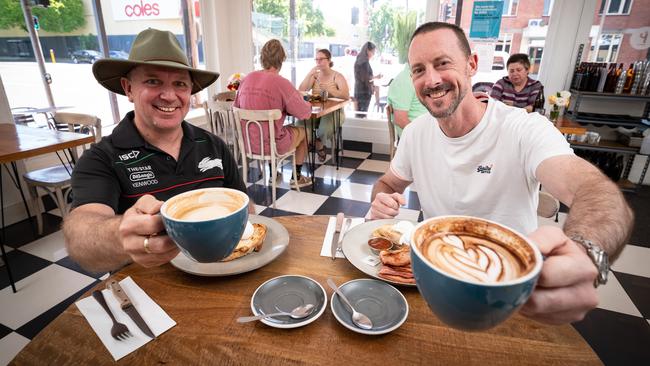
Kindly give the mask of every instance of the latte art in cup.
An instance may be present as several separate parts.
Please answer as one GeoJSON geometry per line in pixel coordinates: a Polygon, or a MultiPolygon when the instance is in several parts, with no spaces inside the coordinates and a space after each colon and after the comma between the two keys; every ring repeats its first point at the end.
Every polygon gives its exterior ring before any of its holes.
{"type": "Polygon", "coordinates": [[[177,220],[192,221],[199,221],[215,219],[226,216],[240,209],[245,203],[244,198],[238,194],[226,191],[211,191],[207,190],[174,197],[169,203],[166,212],[172,218],[177,220]]]}
{"type": "Polygon", "coordinates": [[[486,283],[494,283],[513,280],[527,273],[533,267],[524,263],[521,258],[504,246],[474,235],[462,234],[441,233],[432,237],[428,242],[422,244],[421,252],[433,265],[446,273],[464,280],[486,283]]]}
{"type": "Polygon", "coordinates": [[[516,231],[496,222],[476,217],[455,215],[429,218],[420,223],[411,234],[411,260],[413,272],[418,289],[434,314],[443,322],[454,328],[465,330],[485,330],[502,323],[525,304],[535,288],[543,263],[541,252],[534,243],[516,231]]]}

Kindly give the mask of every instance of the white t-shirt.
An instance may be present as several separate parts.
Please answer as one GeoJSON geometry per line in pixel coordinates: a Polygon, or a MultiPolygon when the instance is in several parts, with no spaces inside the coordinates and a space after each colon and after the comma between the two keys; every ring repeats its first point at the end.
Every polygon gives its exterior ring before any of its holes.
{"type": "Polygon", "coordinates": [[[544,117],[536,113],[529,114],[523,109],[508,106],[490,98],[485,114],[477,126],[465,136],[450,139],[441,130],[436,119],[427,113],[409,124],[403,133],[395,156],[390,165],[392,172],[403,180],[415,182],[419,199],[425,218],[443,215],[468,215],[481,217],[504,224],[524,234],[528,234],[537,228],[537,210],[539,183],[535,175],[538,165],[547,158],[559,155],[572,155],[573,151],[560,132],[544,117]]]}

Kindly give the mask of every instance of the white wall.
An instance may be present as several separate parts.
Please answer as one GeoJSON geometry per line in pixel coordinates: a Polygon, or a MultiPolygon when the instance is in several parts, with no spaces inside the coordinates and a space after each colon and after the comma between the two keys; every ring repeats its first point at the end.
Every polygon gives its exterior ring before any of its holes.
{"type": "Polygon", "coordinates": [[[251,0],[230,1],[226,0],[216,0],[212,1],[201,1],[201,24],[203,31],[206,68],[209,70],[218,71],[221,75],[217,82],[208,88],[208,93],[210,97],[218,92],[226,90],[227,80],[229,76],[237,72],[250,73],[253,69],[253,56],[252,22],[251,18],[252,4],[251,0]]]}

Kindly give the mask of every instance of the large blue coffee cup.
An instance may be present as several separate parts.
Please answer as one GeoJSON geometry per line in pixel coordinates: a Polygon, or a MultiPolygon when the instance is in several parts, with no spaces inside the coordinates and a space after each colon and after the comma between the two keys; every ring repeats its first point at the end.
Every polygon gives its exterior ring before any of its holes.
{"type": "MultiPolygon", "coordinates": [[[[521,234],[496,222],[468,216],[441,216],[426,220],[417,225],[411,235],[411,251],[412,267],[418,289],[432,311],[441,321],[454,328],[472,331],[489,329],[503,322],[522,306],[528,299],[535,287],[543,262],[539,249],[521,234]],[[448,249],[443,255],[431,248],[441,248],[433,244],[432,237],[439,238],[447,232],[452,236],[475,237],[482,238],[510,250],[514,257],[522,260],[524,270],[515,278],[497,282],[484,282],[461,271],[450,265],[456,258],[456,248],[448,249]],[[435,263],[443,263],[447,270],[442,270],[443,264],[434,265],[433,260],[428,258],[439,256],[435,263]]],[[[489,266],[484,261],[477,267],[487,273],[489,266]]],[[[472,265],[472,255],[458,257],[472,265]]],[[[463,243],[460,251],[464,254],[470,246],[463,243]]]]}
{"type": "Polygon", "coordinates": [[[198,262],[207,263],[218,261],[230,255],[240,240],[245,229],[248,218],[248,210],[249,198],[244,192],[227,188],[205,188],[182,193],[171,198],[162,205],[160,212],[167,233],[185,255],[198,262]]]}

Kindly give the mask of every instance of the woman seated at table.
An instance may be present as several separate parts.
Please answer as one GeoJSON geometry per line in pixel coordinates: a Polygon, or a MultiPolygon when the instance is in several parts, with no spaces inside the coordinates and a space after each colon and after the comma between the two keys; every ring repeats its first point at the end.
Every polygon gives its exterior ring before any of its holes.
{"type": "MultiPolygon", "coordinates": [[[[285,115],[289,114],[301,119],[308,118],[311,114],[311,104],[305,101],[299,91],[294,88],[291,82],[279,75],[282,64],[286,58],[286,54],[280,42],[275,39],[271,39],[263,46],[260,57],[263,70],[253,72],[248,74],[241,83],[234,102],[234,106],[242,109],[253,110],[265,110],[278,109],[282,111],[282,117],[274,122],[275,141],[278,154],[281,154],[296,147],[296,165],[298,181],[298,186],[303,187],[311,184],[311,180],[307,177],[301,175],[301,167],[307,153],[307,142],[304,128],[293,126],[284,126],[285,115]]],[[[260,138],[259,129],[251,124],[249,131],[253,153],[259,153],[259,142],[260,138]]],[[[270,151],[270,142],[264,141],[264,152],[270,151]]],[[[268,136],[268,125],[265,125],[264,135],[268,136]]],[[[241,121],[242,129],[246,128],[245,121],[241,121]]],[[[291,185],[295,184],[292,178],[291,185]]]]}
{"type": "Polygon", "coordinates": [[[507,104],[516,107],[525,108],[528,112],[532,112],[534,103],[538,95],[543,89],[541,82],[532,79],[528,77],[530,64],[527,54],[513,54],[507,61],[507,65],[508,75],[497,81],[491,89],[490,96],[507,104]]]}
{"type": "MultiPolygon", "coordinates": [[[[332,98],[349,99],[349,90],[347,82],[344,76],[331,68],[334,64],[331,60],[331,54],[329,50],[325,49],[321,49],[317,51],[315,58],[316,66],[310,71],[302,82],[299,87],[299,91],[311,91],[312,94],[321,95],[323,91],[327,92],[328,98],[332,98]]],[[[317,137],[315,144],[317,150],[319,161],[323,162],[326,158],[325,145],[322,141],[331,141],[334,134],[334,113],[339,113],[338,120],[342,123],[345,119],[342,108],[332,113],[321,117],[317,132],[317,137]]]]}

